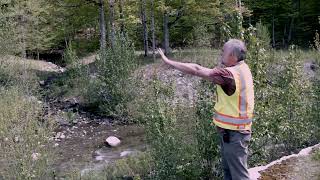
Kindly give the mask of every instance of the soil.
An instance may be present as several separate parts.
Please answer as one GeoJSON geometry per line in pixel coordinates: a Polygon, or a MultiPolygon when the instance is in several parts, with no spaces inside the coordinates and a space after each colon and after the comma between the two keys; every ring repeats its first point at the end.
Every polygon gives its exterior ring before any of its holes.
{"type": "Polygon", "coordinates": [[[313,158],[313,154],[312,154],[305,156],[293,157],[281,162],[280,164],[273,165],[263,172],[261,172],[261,176],[258,180],[320,180],[320,161],[316,160],[313,158]]]}

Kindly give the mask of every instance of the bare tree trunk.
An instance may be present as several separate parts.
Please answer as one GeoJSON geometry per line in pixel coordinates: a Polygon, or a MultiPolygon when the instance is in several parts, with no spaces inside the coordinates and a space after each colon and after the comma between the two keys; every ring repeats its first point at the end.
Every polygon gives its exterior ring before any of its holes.
{"type": "Polygon", "coordinates": [[[119,0],[119,6],[120,20],[120,33],[124,38],[125,34],[124,19],[123,12],[123,0],[119,0]]]}
{"type": "Polygon", "coordinates": [[[286,33],[287,29],[286,31],[287,27],[285,23],[284,29],[283,38],[283,47],[286,48],[287,46],[286,41],[286,37],[287,31],[286,33]]]}
{"type": "Polygon", "coordinates": [[[111,33],[110,36],[111,47],[114,48],[115,42],[115,31],[114,16],[114,4],[115,0],[109,0],[109,4],[110,18],[111,33]]]}
{"type": "Polygon", "coordinates": [[[155,27],[154,12],[154,0],[151,0],[151,24],[152,40],[152,44],[153,58],[155,61],[155,50],[156,46],[155,41],[155,27]]]}
{"type": "Polygon", "coordinates": [[[105,1],[101,0],[99,2],[99,16],[100,32],[100,49],[101,59],[104,59],[106,51],[106,30],[105,15],[104,6],[104,2],[105,1]]]}
{"type": "Polygon", "coordinates": [[[275,48],[275,24],[274,9],[274,0],[272,0],[272,47],[275,48]]]}
{"type": "Polygon", "coordinates": [[[275,45],[275,19],[273,14],[272,19],[272,46],[274,49],[275,45]]]}
{"type": "Polygon", "coordinates": [[[40,54],[38,48],[37,51],[37,60],[40,60],[40,54]]]}
{"type": "Polygon", "coordinates": [[[144,55],[145,57],[148,56],[148,34],[147,27],[146,12],[146,0],[141,0],[141,19],[143,27],[143,32],[144,48],[144,55]]]}
{"type": "Polygon", "coordinates": [[[21,57],[25,59],[26,59],[27,55],[26,50],[26,31],[25,33],[26,29],[25,25],[26,23],[25,17],[23,14],[21,17],[21,26],[20,24],[21,32],[21,36],[22,34],[21,41],[21,57]]]}
{"type": "Polygon", "coordinates": [[[169,17],[167,12],[165,12],[164,15],[164,23],[163,21],[164,29],[164,46],[165,54],[169,54],[170,53],[169,40],[169,29],[168,25],[169,17]]]}

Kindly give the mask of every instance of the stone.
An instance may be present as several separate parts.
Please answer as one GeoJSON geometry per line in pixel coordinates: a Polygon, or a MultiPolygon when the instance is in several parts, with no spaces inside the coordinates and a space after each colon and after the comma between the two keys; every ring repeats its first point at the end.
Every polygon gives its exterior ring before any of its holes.
{"type": "Polygon", "coordinates": [[[62,139],[64,139],[66,137],[63,132],[58,132],[55,137],[56,141],[62,139]]]}
{"type": "Polygon", "coordinates": [[[119,146],[121,142],[120,139],[116,138],[118,137],[113,136],[109,136],[106,140],[106,143],[112,147],[114,147],[119,146]]]}
{"type": "Polygon", "coordinates": [[[31,156],[33,161],[35,161],[39,159],[40,154],[38,153],[32,153],[32,155],[31,156]]]}
{"type": "Polygon", "coordinates": [[[45,81],[41,80],[43,81],[39,81],[39,83],[42,87],[43,86],[45,85],[45,81]]]}

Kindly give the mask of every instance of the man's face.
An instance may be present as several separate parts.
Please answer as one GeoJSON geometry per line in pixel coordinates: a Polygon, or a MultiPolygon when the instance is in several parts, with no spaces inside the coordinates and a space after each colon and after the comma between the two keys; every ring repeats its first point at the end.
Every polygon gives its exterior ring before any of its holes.
{"type": "Polygon", "coordinates": [[[220,60],[222,64],[228,67],[232,65],[233,62],[235,57],[232,54],[231,48],[232,49],[227,43],[223,46],[221,53],[221,57],[220,57],[221,59],[220,60]]]}

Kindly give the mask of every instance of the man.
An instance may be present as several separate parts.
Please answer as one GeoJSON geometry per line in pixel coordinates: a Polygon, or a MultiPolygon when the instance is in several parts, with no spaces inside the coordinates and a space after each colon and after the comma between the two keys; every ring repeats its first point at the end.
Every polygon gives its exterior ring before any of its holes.
{"type": "Polygon", "coordinates": [[[253,114],[254,100],[254,95],[252,75],[248,66],[244,61],[246,56],[246,49],[245,44],[241,41],[236,39],[232,39],[224,44],[221,56],[221,64],[226,67],[218,67],[211,69],[203,67],[197,64],[176,62],[169,59],[165,56],[161,49],[157,49],[165,63],[183,72],[208,79],[217,85],[217,101],[214,108],[215,110],[215,115],[212,122],[216,125],[221,138],[221,153],[225,180],[248,180],[249,178],[247,167],[248,146],[251,136],[251,127],[253,114]]]}

